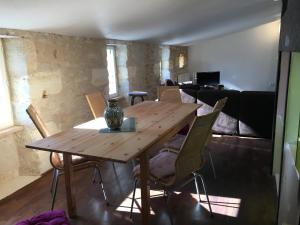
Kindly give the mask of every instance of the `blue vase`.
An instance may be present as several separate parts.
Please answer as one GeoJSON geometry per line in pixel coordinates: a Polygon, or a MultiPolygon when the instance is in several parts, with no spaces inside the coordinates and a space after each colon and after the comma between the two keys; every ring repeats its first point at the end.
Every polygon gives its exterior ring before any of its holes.
{"type": "Polygon", "coordinates": [[[109,100],[108,101],[108,105],[105,109],[104,113],[104,117],[108,127],[111,129],[118,129],[122,126],[124,114],[122,108],[118,106],[118,101],[115,99],[111,99],[109,100]]]}

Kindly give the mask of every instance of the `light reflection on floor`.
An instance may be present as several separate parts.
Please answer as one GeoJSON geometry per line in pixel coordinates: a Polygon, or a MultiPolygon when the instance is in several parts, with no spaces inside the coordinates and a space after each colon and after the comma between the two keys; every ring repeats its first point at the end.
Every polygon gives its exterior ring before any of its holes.
{"type": "MultiPolygon", "coordinates": [[[[232,217],[237,217],[238,215],[241,202],[241,199],[237,198],[225,197],[219,196],[215,196],[209,195],[209,199],[211,204],[211,206],[213,213],[227,216],[232,217]]],[[[206,196],[201,194],[200,196],[202,201],[206,201],[204,202],[200,202],[201,206],[202,206],[207,210],[209,211],[209,207],[206,200],[206,196]]],[[[191,194],[192,197],[198,201],[198,195],[196,194],[191,194]]]]}
{"type": "MultiPolygon", "coordinates": [[[[211,201],[211,206],[213,213],[231,217],[237,217],[238,215],[241,202],[241,199],[228,197],[216,196],[209,195],[210,203],[211,201]]],[[[132,199],[133,192],[131,192],[123,202],[118,206],[116,210],[119,211],[126,212],[130,212],[130,210],[132,199]]],[[[141,199],[141,193],[139,187],[138,189],[137,187],[135,200],[133,208],[133,213],[140,213],[141,199]]],[[[163,197],[163,191],[161,190],[150,190],[150,198],[163,197]]],[[[206,195],[202,194],[200,195],[201,199],[200,205],[206,209],[209,212],[209,208],[206,199],[206,195]]],[[[190,193],[191,197],[198,201],[198,195],[193,193],[190,193]]],[[[155,215],[154,211],[151,209],[151,215],[155,215]]],[[[182,194],[179,192],[173,192],[176,194],[182,194]]]]}
{"type": "MultiPolygon", "coordinates": [[[[130,212],[132,200],[133,194],[133,192],[131,192],[121,204],[117,207],[116,211],[130,212]]],[[[133,207],[133,213],[140,213],[141,203],[141,189],[137,187],[135,195],[135,199],[133,207]]],[[[161,197],[163,197],[163,191],[159,190],[150,190],[150,198],[161,197]]],[[[155,215],[155,214],[151,207],[150,206],[150,211],[151,215],[155,215]]]]}

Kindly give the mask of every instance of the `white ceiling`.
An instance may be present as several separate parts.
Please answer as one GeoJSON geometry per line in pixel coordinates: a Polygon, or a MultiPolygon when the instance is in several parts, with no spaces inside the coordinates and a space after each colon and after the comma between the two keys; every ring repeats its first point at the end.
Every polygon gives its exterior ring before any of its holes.
{"type": "Polygon", "coordinates": [[[47,32],[70,35],[90,37],[99,37],[123,40],[144,40],[168,44],[187,44],[200,39],[210,38],[265,23],[279,18],[281,9],[281,1],[267,0],[55,0],[0,0],[0,27],[47,32]]]}

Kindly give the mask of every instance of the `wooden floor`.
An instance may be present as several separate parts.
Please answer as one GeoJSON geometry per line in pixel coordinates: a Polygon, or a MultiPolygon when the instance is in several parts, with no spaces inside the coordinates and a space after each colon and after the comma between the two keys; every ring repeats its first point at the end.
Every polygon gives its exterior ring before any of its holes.
{"type": "MultiPolygon", "coordinates": [[[[274,178],[270,175],[271,155],[271,146],[269,142],[261,139],[254,139],[231,137],[216,137],[209,147],[212,151],[216,167],[217,179],[213,178],[212,171],[208,162],[201,172],[205,178],[215,217],[210,217],[205,203],[198,204],[194,184],[191,183],[174,194],[171,198],[169,205],[174,224],[179,225],[228,225],[274,225],[276,213],[276,190],[274,178]]],[[[91,182],[91,171],[82,171],[75,174],[74,186],[76,187],[76,196],[78,212],[78,218],[70,221],[72,225],[117,225],[140,224],[140,217],[138,207],[135,207],[134,222],[129,217],[130,196],[133,186],[131,173],[132,165],[116,164],[117,170],[115,175],[111,163],[106,163],[103,167],[104,182],[111,205],[107,208],[99,187],[91,182]]],[[[15,194],[13,198],[0,202],[0,225],[12,225],[21,219],[30,217],[41,212],[48,210],[51,202],[49,188],[52,174],[48,174],[36,182],[27,191],[15,194]]],[[[159,225],[170,225],[166,204],[159,190],[151,192],[152,224],[159,225]]],[[[64,193],[63,177],[61,177],[56,204],[56,209],[66,209],[64,193]]],[[[201,200],[205,200],[203,194],[201,200]]]]}

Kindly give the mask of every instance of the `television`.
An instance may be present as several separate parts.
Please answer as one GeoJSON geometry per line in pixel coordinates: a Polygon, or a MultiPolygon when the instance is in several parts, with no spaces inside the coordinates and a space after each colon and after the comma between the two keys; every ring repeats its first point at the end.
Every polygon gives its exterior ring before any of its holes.
{"type": "Polygon", "coordinates": [[[207,85],[219,85],[220,83],[220,71],[215,71],[217,72],[197,72],[196,76],[197,84],[202,86],[207,85]]]}

